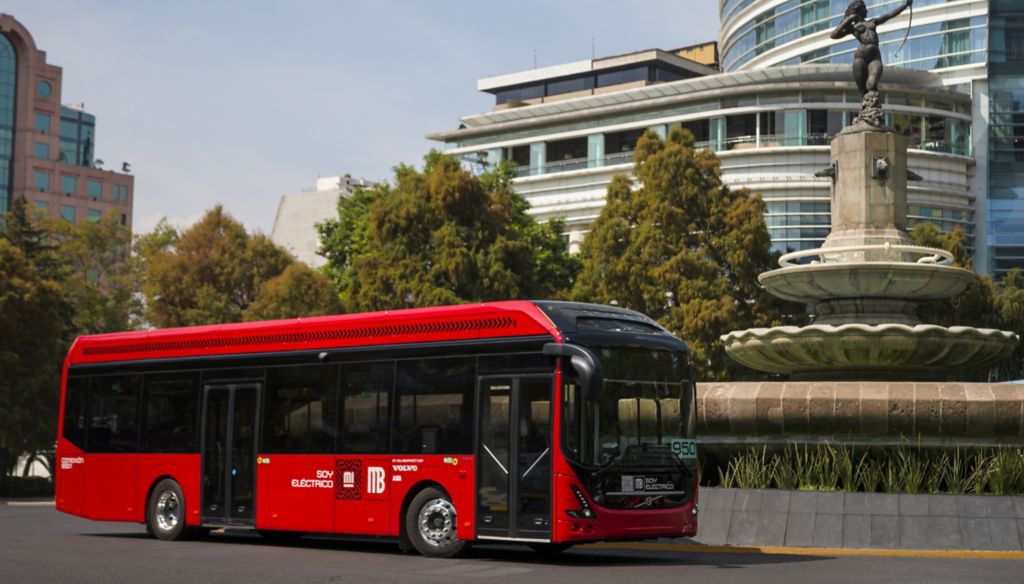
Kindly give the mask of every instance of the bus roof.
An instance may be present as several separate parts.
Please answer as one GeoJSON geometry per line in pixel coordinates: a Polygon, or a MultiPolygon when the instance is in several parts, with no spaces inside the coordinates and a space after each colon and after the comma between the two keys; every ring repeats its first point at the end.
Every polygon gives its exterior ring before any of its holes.
{"type": "Polygon", "coordinates": [[[598,316],[646,323],[663,331],[654,321],[639,313],[611,306],[564,302],[505,301],[484,303],[254,322],[162,329],[82,336],[74,342],[67,357],[66,365],[225,355],[231,355],[424,343],[535,336],[548,336],[560,342],[564,332],[575,332],[577,319],[598,316]]]}
{"type": "Polygon", "coordinates": [[[556,326],[530,301],[509,301],[280,320],[186,327],[81,336],[73,343],[67,358],[67,365],[157,359],[385,345],[544,335],[560,339],[556,326]]]}

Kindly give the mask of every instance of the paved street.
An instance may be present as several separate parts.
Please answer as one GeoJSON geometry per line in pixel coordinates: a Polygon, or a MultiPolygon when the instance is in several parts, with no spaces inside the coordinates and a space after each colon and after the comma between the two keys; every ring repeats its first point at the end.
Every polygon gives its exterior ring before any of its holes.
{"type": "Polygon", "coordinates": [[[374,582],[521,582],[529,580],[565,584],[680,582],[718,583],[745,582],[773,583],[824,582],[835,584],[846,582],[1020,583],[1024,561],[983,559],[797,556],[749,554],[690,553],[594,549],[574,550],[555,560],[543,561],[525,547],[477,546],[468,557],[452,560],[433,560],[399,552],[393,543],[307,538],[288,544],[272,544],[247,533],[212,534],[205,542],[164,543],[147,537],[142,525],[92,522],[61,514],[48,507],[20,507],[0,505],[0,582],[139,583],[178,582],[244,583],[295,582],[350,582],[362,584],[374,582]]]}

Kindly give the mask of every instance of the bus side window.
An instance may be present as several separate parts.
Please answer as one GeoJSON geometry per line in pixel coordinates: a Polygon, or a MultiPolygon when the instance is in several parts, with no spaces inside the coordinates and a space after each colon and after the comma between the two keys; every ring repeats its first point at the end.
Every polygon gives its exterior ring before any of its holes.
{"type": "Polygon", "coordinates": [[[85,440],[86,434],[86,401],[89,378],[83,377],[69,377],[66,385],[63,431],[63,437],[80,449],[85,450],[86,446],[85,440]]]}
{"type": "Polygon", "coordinates": [[[332,453],[335,449],[337,410],[337,366],[318,365],[271,367],[267,369],[267,380],[264,409],[263,452],[280,454],[295,453],[332,453]]]}
{"type": "Polygon", "coordinates": [[[142,436],[140,442],[140,451],[152,453],[197,453],[198,387],[198,373],[176,373],[174,374],[150,374],[145,376],[142,415],[142,436]]]}
{"type": "Polygon", "coordinates": [[[391,426],[389,416],[389,398],[393,384],[394,370],[395,365],[393,361],[388,362],[343,364],[341,375],[341,407],[343,414],[338,451],[345,454],[360,454],[385,453],[390,450],[389,436],[391,426]]]}
{"type": "Polygon", "coordinates": [[[89,452],[136,452],[138,448],[138,401],[142,383],[140,375],[93,376],[90,385],[88,408],[88,429],[87,444],[89,452]]]}
{"type": "Polygon", "coordinates": [[[395,390],[398,409],[398,422],[393,441],[395,453],[410,454],[463,454],[472,452],[474,391],[476,375],[476,358],[466,357],[398,361],[395,390]]]}

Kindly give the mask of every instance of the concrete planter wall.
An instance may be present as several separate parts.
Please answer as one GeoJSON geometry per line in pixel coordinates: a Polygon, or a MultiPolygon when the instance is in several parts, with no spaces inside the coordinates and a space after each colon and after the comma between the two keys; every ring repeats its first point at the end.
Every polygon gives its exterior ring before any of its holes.
{"type": "Polygon", "coordinates": [[[700,493],[699,531],[697,537],[690,541],[711,545],[821,547],[826,548],[899,549],[1022,550],[1024,539],[1024,496],[923,495],[733,489],[703,488],[700,493]]]}

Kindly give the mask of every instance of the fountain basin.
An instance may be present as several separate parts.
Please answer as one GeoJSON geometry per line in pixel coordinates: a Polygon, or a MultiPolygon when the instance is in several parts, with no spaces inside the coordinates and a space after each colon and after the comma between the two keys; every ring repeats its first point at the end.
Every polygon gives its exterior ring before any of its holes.
{"type": "Polygon", "coordinates": [[[857,298],[889,298],[920,302],[951,297],[963,291],[975,277],[974,273],[966,269],[944,265],[898,262],[852,262],[797,265],[765,272],[759,276],[759,281],[773,295],[791,301],[803,303],[816,303],[834,299],[857,298]]]}
{"type": "Polygon", "coordinates": [[[795,380],[836,379],[945,379],[956,374],[993,365],[1010,356],[1018,342],[1018,336],[1012,332],[956,326],[885,324],[880,325],[846,324],[839,326],[817,324],[804,327],[786,326],[735,331],[721,337],[728,354],[740,363],[759,370],[790,375],[795,380]]]}

